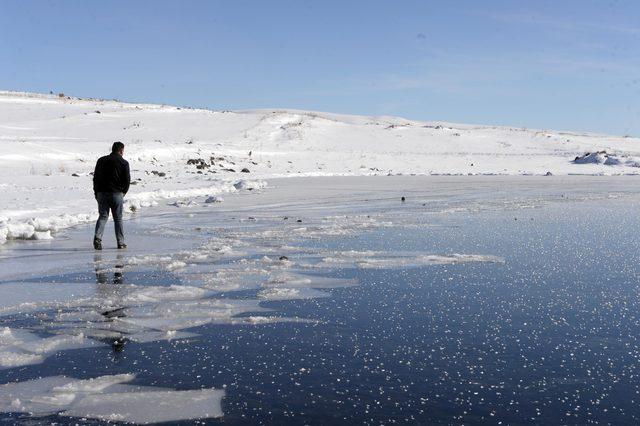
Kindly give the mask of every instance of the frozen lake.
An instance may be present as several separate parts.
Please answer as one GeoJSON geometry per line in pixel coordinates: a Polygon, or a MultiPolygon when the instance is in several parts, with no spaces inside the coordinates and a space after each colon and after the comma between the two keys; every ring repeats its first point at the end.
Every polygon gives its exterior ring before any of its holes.
{"type": "MultiPolygon", "coordinates": [[[[10,243],[0,246],[0,421],[7,423],[101,424],[106,421],[248,424],[461,423],[633,424],[639,422],[640,253],[639,228],[640,184],[635,177],[395,177],[301,178],[270,180],[267,190],[226,196],[222,203],[205,203],[203,197],[143,211],[125,224],[130,249],[91,251],[92,227],[78,227],[57,236],[54,241],[10,243]]],[[[106,248],[115,246],[111,222],[104,237],[106,248]]]]}

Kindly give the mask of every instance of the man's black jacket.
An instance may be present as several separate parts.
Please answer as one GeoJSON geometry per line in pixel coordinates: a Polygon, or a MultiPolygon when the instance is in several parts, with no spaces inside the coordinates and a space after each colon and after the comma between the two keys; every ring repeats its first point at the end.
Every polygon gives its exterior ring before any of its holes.
{"type": "Polygon", "coordinates": [[[103,192],[121,192],[126,194],[129,189],[130,183],[130,171],[128,162],[122,158],[122,156],[117,153],[112,152],[110,155],[104,156],[98,159],[95,169],[93,179],[93,185],[94,193],[103,192]]]}

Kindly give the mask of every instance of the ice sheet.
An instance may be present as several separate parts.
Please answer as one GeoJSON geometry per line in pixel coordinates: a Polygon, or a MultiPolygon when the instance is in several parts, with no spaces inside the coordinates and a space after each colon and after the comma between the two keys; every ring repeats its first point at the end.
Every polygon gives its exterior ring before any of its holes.
{"type": "Polygon", "coordinates": [[[20,283],[8,283],[0,284],[0,315],[7,315],[19,312],[26,312],[32,310],[39,310],[85,299],[95,294],[95,285],[82,283],[35,283],[24,282],[20,283]]]}
{"type": "Polygon", "coordinates": [[[117,421],[143,424],[213,418],[222,416],[221,402],[225,391],[213,389],[203,389],[190,391],[155,391],[137,392],[130,394],[105,394],[85,397],[60,415],[66,416],[98,419],[108,421],[117,421]]]}
{"type": "MultiPolygon", "coordinates": [[[[43,362],[51,353],[91,343],[136,342],[147,345],[162,340],[192,339],[195,343],[207,340],[196,333],[210,333],[208,327],[220,324],[262,328],[278,327],[278,322],[305,323],[310,319],[290,316],[264,307],[286,305],[272,301],[331,298],[336,289],[358,285],[358,280],[338,278],[345,268],[402,268],[480,262],[503,263],[503,258],[479,251],[467,253],[442,252],[437,248],[387,252],[378,245],[376,250],[346,248],[372,236],[376,237],[432,226],[425,202],[409,200],[402,203],[396,196],[397,191],[390,183],[384,193],[368,192],[352,203],[353,193],[335,198],[330,193],[322,199],[300,200],[298,191],[280,204],[269,198],[261,206],[233,204],[249,194],[238,194],[228,197],[223,205],[194,206],[187,214],[171,207],[171,213],[129,224],[134,243],[124,256],[105,255],[100,258],[74,252],[63,255],[80,259],[62,269],[85,283],[0,283],[0,295],[6,295],[0,303],[0,312],[15,314],[18,320],[37,318],[40,324],[21,331],[12,326],[0,339],[5,368],[43,362]],[[136,239],[147,233],[154,233],[153,244],[145,244],[136,239]],[[181,239],[190,241],[177,249],[170,249],[181,239]],[[92,276],[107,275],[107,281],[92,276]]],[[[169,403],[162,395],[170,390],[146,389],[125,384],[110,385],[99,382],[73,384],[78,389],[98,388],[104,398],[83,396],[83,406],[76,395],[91,393],[81,390],[39,394],[29,403],[46,413],[62,406],[65,414],[104,419],[130,419],[152,421],[143,410],[130,410],[116,395],[121,392],[140,393],[140,402],[169,403]]],[[[484,199],[463,208],[531,208],[549,199],[524,199],[510,204],[484,199]]],[[[206,415],[216,415],[199,406],[193,409],[206,415]]],[[[43,259],[55,256],[56,240],[51,253],[43,255],[43,259]]],[[[451,208],[450,204],[438,201],[440,209],[451,208]]],[[[81,240],[72,235],[70,243],[79,245],[81,240]]],[[[202,395],[205,401],[216,395],[202,395]]],[[[261,194],[268,196],[273,187],[261,194]]],[[[187,415],[176,409],[180,416],[187,415]]]]}
{"type": "Polygon", "coordinates": [[[136,377],[130,373],[81,380],[57,376],[0,385],[0,411],[28,413],[34,416],[52,415],[57,413],[63,416],[89,418],[110,421],[118,421],[142,424],[212,418],[222,416],[221,401],[225,394],[223,390],[214,389],[180,390],[181,391],[123,384],[133,381],[136,377]]]}
{"type": "Polygon", "coordinates": [[[87,348],[99,345],[99,343],[86,338],[83,334],[71,335],[63,335],[47,337],[42,337],[29,331],[5,327],[0,330],[0,369],[5,368],[10,368],[40,363],[47,357],[57,352],[65,350],[87,348]]]}

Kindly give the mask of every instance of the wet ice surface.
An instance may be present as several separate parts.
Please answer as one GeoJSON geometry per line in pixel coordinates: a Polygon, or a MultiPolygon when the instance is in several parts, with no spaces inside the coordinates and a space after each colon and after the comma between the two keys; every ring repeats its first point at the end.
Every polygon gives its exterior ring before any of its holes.
{"type": "Polygon", "coordinates": [[[0,384],[0,407],[7,422],[43,422],[74,423],[184,421],[199,418],[214,424],[222,414],[225,423],[484,423],[634,423],[638,421],[638,284],[637,197],[634,180],[604,179],[513,180],[453,179],[450,183],[419,178],[389,181],[356,179],[352,187],[329,179],[318,187],[302,185],[314,198],[302,197],[291,180],[272,191],[181,211],[170,205],[159,214],[126,225],[131,234],[128,252],[71,251],[86,240],[87,230],[73,231],[67,240],[10,247],[0,253],[0,384]],[[396,195],[408,195],[403,204],[396,195]]]}

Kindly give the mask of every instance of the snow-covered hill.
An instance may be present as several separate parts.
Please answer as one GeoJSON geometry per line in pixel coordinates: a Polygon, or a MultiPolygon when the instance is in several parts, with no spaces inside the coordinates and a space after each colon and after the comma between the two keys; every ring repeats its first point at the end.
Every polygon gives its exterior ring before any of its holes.
{"type": "Polygon", "coordinates": [[[290,110],[218,111],[12,92],[0,92],[0,192],[0,242],[9,238],[50,238],[50,232],[63,227],[92,220],[95,211],[90,174],[98,157],[107,154],[113,141],[120,140],[126,144],[125,156],[130,162],[135,183],[128,197],[132,209],[170,198],[201,197],[235,191],[239,180],[257,180],[289,176],[430,174],[640,174],[640,139],[542,130],[413,121],[392,117],[368,117],[290,110]]]}

